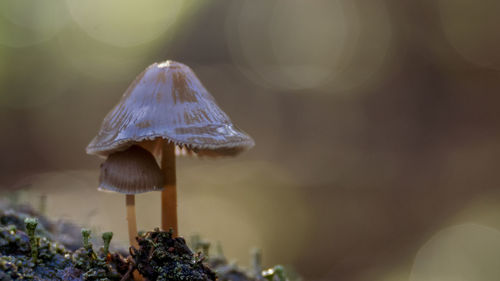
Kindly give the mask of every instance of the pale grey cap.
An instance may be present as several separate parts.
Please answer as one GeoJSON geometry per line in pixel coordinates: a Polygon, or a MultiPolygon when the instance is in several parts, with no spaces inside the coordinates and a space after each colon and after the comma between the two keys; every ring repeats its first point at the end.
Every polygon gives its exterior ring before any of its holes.
{"type": "Polygon", "coordinates": [[[174,61],[167,61],[162,63],[155,63],[142,72],[129,87],[122,97],[119,103],[108,113],[103,122],[100,131],[87,147],[87,153],[105,156],[142,142],[163,139],[174,143],[181,148],[185,148],[199,155],[217,156],[234,155],[253,146],[254,142],[252,138],[233,124],[230,119],[218,106],[215,100],[188,66],[174,61]]]}

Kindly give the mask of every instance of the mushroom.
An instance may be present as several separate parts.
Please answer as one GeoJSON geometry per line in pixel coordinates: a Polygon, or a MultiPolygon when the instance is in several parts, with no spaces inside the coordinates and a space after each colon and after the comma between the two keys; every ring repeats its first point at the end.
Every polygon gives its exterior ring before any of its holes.
{"type": "Polygon", "coordinates": [[[161,168],[164,178],[164,183],[161,197],[162,211],[162,221],[161,226],[163,230],[172,229],[174,237],[178,235],[177,216],[176,175],[175,154],[191,154],[214,157],[235,155],[253,146],[254,142],[251,137],[236,127],[225,113],[218,107],[215,100],[188,66],[174,61],[167,60],[161,63],[154,63],[141,73],[128,88],[117,105],[110,111],[103,121],[101,129],[95,138],[91,141],[86,150],[88,154],[107,156],[116,152],[125,150],[134,145],[138,145],[150,151],[161,164],[161,168]]]}
{"type": "Polygon", "coordinates": [[[153,191],[161,190],[163,183],[163,176],[162,172],[158,166],[154,157],[146,149],[134,145],[123,151],[115,152],[109,155],[105,162],[101,163],[101,168],[99,180],[99,190],[104,191],[112,191],[126,194],[126,203],[128,227],[130,245],[137,248],[138,244],[135,238],[137,235],[137,227],[135,211],[135,194],[153,191]]]}

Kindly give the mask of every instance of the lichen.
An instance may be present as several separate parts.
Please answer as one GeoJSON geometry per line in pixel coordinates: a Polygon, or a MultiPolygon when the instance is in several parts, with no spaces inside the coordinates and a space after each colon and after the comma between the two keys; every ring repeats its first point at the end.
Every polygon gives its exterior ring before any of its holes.
{"type": "MultiPolygon", "coordinates": [[[[62,280],[57,278],[57,272],[72,265],[68,251],[63,247],[57,243],[52,242],[44,237],[35,237],[33,227],[35,224],[29,226],[29,235],[13,226],[4,227],[0,227],[0,280],[16,280],[20,279],[35,280],[62,280]]],[[[28,225],[35,221],[28,221],[28,225]]]]}
{"type": "Polygon", "coordinates": [[[83,280],[99,281],[110,280],[121,280],[121,274],[117,272],[116,268],[112,266],[108,257],[107,252],[105,255],[103,250],[100,254],[94,252],[92,244],[90,241],[91,230],[87,229],[82,229],[83,247],[74,252],[72,255],[73,266],[82,272],[82,276],[83,280]]]}
{"type": "Polygon", "coordinates": [[[269,269],[263,272],[263,276],[266,280],[271,281],[286,281],[287,279],[285,275],[285,271],[283,267],[284,266],[278,265],[271,269],[269,269]]]}
{"type": "Polygon", "coordinates": [[[84,246],[76,251],[72,252],[68,250],[62,245],[47,238],[36,235],[36,229],[38,224],[38,220],[34,218],[26,218],[24,228],[26,232],[18,229],[16,225],[4,226],[0,226],[0,280],[5,281],[25,279],[30,280],[97,280],[101,281],[108,280],[120,280],[121,276],[108,262],[108,256],[103,254],[98,255],[94,251],[92,245],[89,241],[90,235],[90,231],[86,230],[82,230],[84,246]]]}

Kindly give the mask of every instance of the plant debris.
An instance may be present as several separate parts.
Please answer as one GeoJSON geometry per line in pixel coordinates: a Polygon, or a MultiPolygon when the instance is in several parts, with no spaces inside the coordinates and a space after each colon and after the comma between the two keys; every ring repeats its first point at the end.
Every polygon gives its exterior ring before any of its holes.
{"type": "Polygon", "coordinates": [[[201,253],[193,253],[186,244],[184,238],[180,237],[172,238],[172,232],[162,232],[157,229],[155,231],[146,233],[146,235],[138,238],[139,250],[132,250],[131,254],[137,266],[138,271],[145,277],[151,280],[165,281],[170,280],[201,281],[207,281],[216,280],[216,275],[204,262],[206,257],[201,253]]]}

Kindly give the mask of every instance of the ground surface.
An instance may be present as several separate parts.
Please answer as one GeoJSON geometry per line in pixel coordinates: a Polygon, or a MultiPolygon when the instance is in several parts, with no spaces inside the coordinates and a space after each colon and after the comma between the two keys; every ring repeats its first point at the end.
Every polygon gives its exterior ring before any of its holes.
{"type": "Polygon", "coordinates": [[[0,281],[21,280],[70,280],[74,281],[85,280],[132,280],[138,271],[145,280],[161,280],[206,281],[210,280],[233,281],[271,280],[286,281],[284,270],[279,266],[263,272],[260,265],[260,256],[257,252],[252,267],[246,271],[228,263],[219,245],[213,254],[209,255],[210,244],[195,236],[191,242],[194,252],[182,237],[172,237],[172,233],[156,230],[142,234],[138,239],[140,249],[130,249],[129,253],[109,252],[109,246],[113,233],[102,233],[103,245],[96,252],[91,242],[91,230],[81,229],[73,224],[61,222],[55,223],[38,214],[28,207],[13,207],[3,203],[0,207],[0,281]]]}

